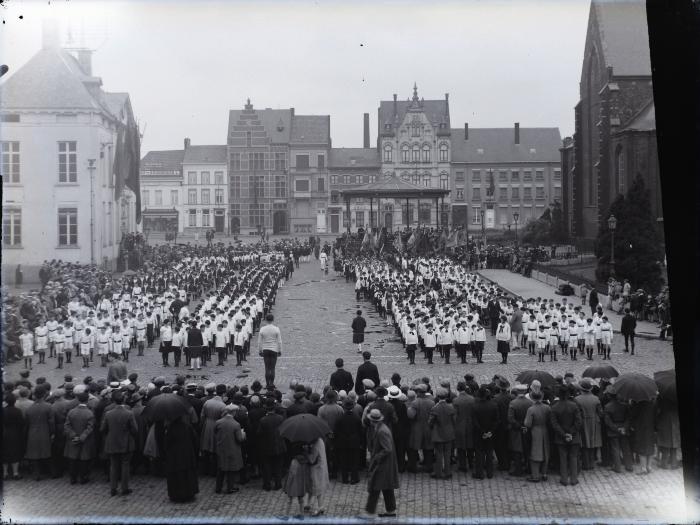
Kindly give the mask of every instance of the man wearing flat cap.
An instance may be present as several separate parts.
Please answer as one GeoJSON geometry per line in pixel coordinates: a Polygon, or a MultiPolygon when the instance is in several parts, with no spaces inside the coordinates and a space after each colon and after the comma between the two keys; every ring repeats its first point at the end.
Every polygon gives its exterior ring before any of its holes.
{"type": "Polygon", "coordinates": [[[429,424],[430,411],[434,405],[434,401],[426,396],[427,390],[427,385],[420,383],[415,388],[418,397],[413,401],[407,403],[407,413],[408,417],[411,422],[411,427],[408,444],[408,461],[407,470],[412,473],[417,472],[418,454],[421,449],[423,453],[423,466],[425,472],[431,472],[433,467],[433,446],[429,424]]]}
{"type": "Polygon", "coordinates": [[[448,392],[445,388],[439,387],[436,391],[437,403],[430,409],[428,424],[431,430],[431,437],[435,453],[434,471],[430,476],[439,479],[447,479],[451,478],[451,464],[452,448],[455,438],[456,411],[453,405],[447,402],[448,392]]]}

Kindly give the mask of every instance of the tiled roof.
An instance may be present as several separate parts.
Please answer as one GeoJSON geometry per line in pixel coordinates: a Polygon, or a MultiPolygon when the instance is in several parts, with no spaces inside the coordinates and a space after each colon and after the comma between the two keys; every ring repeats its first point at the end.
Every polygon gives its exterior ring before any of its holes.
{"type": "MultiPolygon", "coordinates": [[[[447,104],[447,100],[424,100],[422,103],[422,109],[429,121],[433,124],[437,126],[445,119],[447,130],[450,126],[449,114],[446,114],[447,104]]],[[[378,120],[379,131],[380,135],[384,130],[385,123],[395,124],[394,117],[394,100],[389,101],[381,101],[379,109],[378,120]]],[[[403,101],[397,100],[396,105],[398,120],[395,125],[402,124],[407,111],[412,104],[412,101],[403,101]]]]}
{"type": "Polygon", "coordinates": [[[228,138],[242,116],[255,116],[260,122],[269,138],[271,143],[282,144],[289,143],[291,132],[292,109],[282,109],[278,110],[274,109],[253,109],[254,114],[244,110],[229,110],[228,138]]]}
{"type": "Polygon", "coordinates": [[[57,48],[43,48],[3,83],[0,87],[0,109],[101,109],[109,111],[106,99],[100,100],[89,92],[83,81],[92,78],[84,74],[76,59],[67,51],[57,48]]]}
{"type": "Polygon", "coordinates": [[[558,128],[524,128],[520,127],[520,143],[516,145],[514,128],[469,128],[468,135],[470,140],[464,140],[464,129],[452,129],[451,143],[452,151],[451,162],[488,163],[533,162],[560,162],[561,135],[558,128]]]}
{"type": "Polygon", "coordinates": [[[632,131],[650,131],[656,129],[655,114],[655,106],[652,98],[636,115],[632,117],[628,123],[624,125],[621,131],[631,130],[632,131]]]}
{"type": "Polygon", "coordinates": [[[185,150],[183,164],[226,164],[227,160],[227,147],[224,145],[197,145],[195,146],[190,146],[185,150]]]}
{"type": "Polygon", "coordinates": [[[184,150],[163,150],[159,151],[150,151],[141,159],[140,166],[140,171],[142,172],[146,170],[151,171],[170,171],[181,170],[184,156],[184,150]]]}
{"type": "Polygon", "coordinates": [[[400,179],[394,173],[389,177],[384,177],[372,183],[339,191],[342,195],[360,197],[381,196],[403,198],[414,198],[422,196],[432,196],[434,197],[448,194],[449,190],[435,188],[431,188],[411,183],[400,179]]]}
{"type": "Polygon", "coordinates": [[[294,143],[313,144],[326,144],[330,142],[330,116],[326,115],[294,115],[292,122],[292,126],[290,142],[294,143]]]}
{"type": "Polygon", "coordinates": [[[341,168],[364,167],[370,167],[379,169],[381,164],[378,152],[376,148],[332,148],[330,151],[329,168],[341,168]]]}
{"type": "Polygon", "coordinates": [[[594,13],[598,24],[606,66],[612,66],[614,76],[651,76],[651,71],[646,8],[644,0],[593,0],[590,14],[594,13]]]}

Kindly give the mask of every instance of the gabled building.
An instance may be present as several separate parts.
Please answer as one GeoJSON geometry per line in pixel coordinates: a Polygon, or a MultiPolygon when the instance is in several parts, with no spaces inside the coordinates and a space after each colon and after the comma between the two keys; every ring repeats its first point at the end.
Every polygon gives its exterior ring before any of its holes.
{"type": "MultiPolygon", "coordinates": [[[[378,111],[378,135],[377,146],[380,154],[382,176],[387,177],[393,175],[412,183],[434,188],[449,189],[451,150],[451,136],[449,106],[449,97],[446,93],[444,100],[426,100],[419,98],[417,87],[414,83],[412,98],[405,101],[399,101],[395,93],[392,101],[381,101],[378,111]]],[[[444,203],[439,213],[432,202],[420,203],[420,210],[417,205],[409,204],[408,210],[399,203],[395,203],[394,210],[393,225],[438,224],[438,213],[442,214],[440,224],[446,224],[449,216],[449,202],[444,203]]]]}
{"type": "Polygon", "coordinates": [[[59,259],[72,262],[98,264],[111,268],[118,254],[122,234],[134,231],[140,214],[138,169],[140,138],[128,94],[104,92],[101,79],[93,74],[90,49],[68,50],[61,48],[55,32],[45,31],[42,49],[0,85],[0,145],[3,192],[3,274],[21,264],[29,281],[35,280],[38,269],[44,260],[59,259]]]}
{"type": "Polygon", "coordinates": [[[289,174],[288,170],[293,108],[280,110],[267,109],[255,110],[249,99],[242,110],[230,110],[227,140],[227,157],[229,181],[229,220],[231,233],[252,233],[265,229],[276,234],[289,232],[290,207],[288,201],[289,174]]]}
{"type": "Polygon", "coordinates": [[[652,84],[645,2],[638,0],[615,1],[592,0],[590,8],[580,85],[580,98],[575,110],[574,159],[572,193],[573,197],[572,235],[586,239],[596,239],[600,221],[606,221],[609,206],[618,193],[624,193],[629,186],[631,177],[641,174],[651,191],[652,211],[655,217],[662,218],[658,164],[655,151],[649,144],[655,142],[655,131],[652,84]],[[631,136],[631,131],[639,127],[641,120],[647,140],[625,142],[620,136],[631,136]],[[636,157],[642,157],[645,162],[635,162],[636,157]]]}
{"type": "Polygon", "coordinates": [[[451,135],[452,154],[451,170],[452,174],[451,221],[452,226],[466,226],[471,230],[481,230],[483,211],[484,228],[488,230],[502,230],[515,227],[515,214],[517,214],[519,226],[523,226],[531,219],[537,219],[553,201],[562,201],[562,185],[559,148],[561,144],[559,128],[521,128],[517,122],[513,128],[470,128],[465,124],[464,130],[453,129],[451,135]]]}

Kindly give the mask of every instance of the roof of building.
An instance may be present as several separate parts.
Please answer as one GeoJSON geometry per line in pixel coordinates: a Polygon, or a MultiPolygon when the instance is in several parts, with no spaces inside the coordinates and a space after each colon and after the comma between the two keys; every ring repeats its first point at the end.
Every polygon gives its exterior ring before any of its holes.
{"type": "Polygon", "coordinates": [[[613,76],[650,76],[651,72],[646,7],[644,0],[593,0],[591,6],[591,14],[595,13],[601,39],[606,66],[613,66],[613,76]]]}
{"type": "Polygon", "coordinates": [[[419,99],[417,87],[414,83],[413,92],[413,97],[405,101],[398,100],[380,101],[378,119],[379,133],[383,132],[385,124],[389,123],[396,125],[403,123],[406,113],[409,111],[423,112],[433,125],[438,125],[444,122],[447,129],[450,127],[449,112],[449,105],[447,99],[439,100],[427,100],[419,99]]]}
{"type": "Polygon", "coordinates": [[[656,130],[655,113],[655,105],[653,99],[650,99],[645,106],[624,125],[620,131],[651,131],[656,130]]]}
{"type": "Polygon", "coordinates": [[[228,137],[231,137],[231,132],[235,131],[234,128],[242,117],[249,117],[243,120],[252,120],[254,116],[263,127],[269,138],[271,143],[282,144],[289,143],[291,134],[292,109],[252,109],[252,105],[250,110],[230,110],[229,114],[228,133],[228,137]]]}
{"type": "Polygon", "coordinates": [[[560,162],[561,135],[558,128],[524,128],[520,127],[520,143],[515,145],[515,133],[514,128],[469,128],[468,132],[469,140],[464,140],[464,129],[452,129],[451,143],[452,149],[451,162],[482,163],[552,162],[560,162]]]}
{"type": "Polygon", "coordinates": [[[341,168],[364,167],[379,168],[381,164],[378,150],[375,148],[332,148],[330,151],[329,168],[341,168]]]}
{"type": "Polygon", "coordinates": [[[394,174],[388,177],[383,177],[372,183],[351,188],[340,190],[341,195],[345,197],[382,197],[405,198],[436,197],[443,196],[449,193],[449,190],[437,188],[432,188],[414,184],[400,179],[394,174]]]}
{"type": "Polygon", "coordinates": [[[315,144],[325,144],[330,142],[330,115],[294,115],[292,121],[292,125],[290,142],[294,143],[315,144]]]}
{"type": "Polygon", "coordinates": [[[141,159],[140,168],[142,172],[146,170],[153,171],[159,170],[168,171],[181,170],[184,157],[184,150],[162,150],[158,151],[150,151],[141,159]]]}
{"type": "Polygon", "coordinates": [[[185,149],[182,163],[187,164],[226,164],[227,160],[227,145],[191,145],[185,149]]]}
{"type": "Polygon", "coordinates": [[[85,74],[75,57],[65,50],[57,47],[44,47],[4,82],[0,86],[0,109],[101,110],[118,118],[119,112],[129,95],[124,93],[106,93],[99,87],[102,80],[85,74]],[[84,82],[91,82],[96,88],[91,92],[84,82]]]}

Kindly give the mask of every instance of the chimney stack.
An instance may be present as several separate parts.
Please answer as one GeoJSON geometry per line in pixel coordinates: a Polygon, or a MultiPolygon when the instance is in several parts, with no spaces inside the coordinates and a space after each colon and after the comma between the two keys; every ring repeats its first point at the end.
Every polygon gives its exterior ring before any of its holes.
{"type": "Polygon", "coordinates": [[[468,123],[465,123],[464,126],[464,139],[465,141],[469,139],[469,132],[468,123]]]}
{"type": "Polygon", "coordinates": [[[517,145],[521,144],[520,143],[520,129],[519,124],[517,121],[514,126],[514,143],[517,145]]]}
{"type": "Polygon", "coordinates": [[[190,138],[185,138],[184,141],[184,148],[185,150],[190,147],[191,143],[191,142],[190,138]]]}
{"type": "Polygon", "coordinates": [[[58,23],[55,18],[48,18],[43,20],[42,21],[42,48],[60,48],[60,35],[58,23]]]}
{"type": "Polygon", "coordinates": [[[393,94],[393,102],[394,116],[396,117],[398,113],[397,104],[397,94],[393,94]]]}
{"type": "Polygon", "coordinates": [[[369,113],[364,113],[364,118],[363,141],[363,147],[365,148],[369,148],[370,146],[370,132],[369,127],[370,123],[369,118],[369,113]]]}
{"type": "Polygon", "coordinates": [[[80,49],[77,53],[77,58],[81,68],[86,76],[92,76],[91,61],[92,50],[86,49],[80,49]]]}

